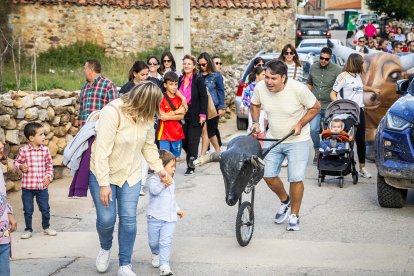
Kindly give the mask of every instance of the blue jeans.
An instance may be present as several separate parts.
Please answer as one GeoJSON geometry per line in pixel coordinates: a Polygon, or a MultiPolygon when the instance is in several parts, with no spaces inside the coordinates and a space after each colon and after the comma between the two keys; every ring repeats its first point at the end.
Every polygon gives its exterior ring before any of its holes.
{"type": "Polygon", "coordinates": [[[182,148],[182,141],[173,141],[175,142],[165,140],[161,140],[159,141],[160,149],[161,149],[169,151],[177,158],[179,158],[181,154],[182,148]]]}
{"type": "Polygon", "coordinates": [[[131,188],[126,181],[122,187],[110,184],[113,201],[108,201],[108,207],[105,208],[100,198],[100,187],[94,174],[90,171],[89,178],[89,189],[94,202],[97,214],[96,228],[97,230],[100,242],[101,248],[105,250],[110,250],[112,246],[113,235],[117,212],[117,206],[118,208],[119,223],[118,232],[119,256],[119,266],[131,264],[131,258],[137,230],[136,218],[136,214],[140,190],[141,185],[140,181],[131,188]]]}
{"type": "Polygon", "coordinates": [[[23,188],[22,191],[22,198],[24,214],[25,224],[26,226],[25,231],[33,232],[32,223],[32,217],[34,210],[34,197],[36,197],[36,201],[40,211],[42,215],[42,225],[43,229],[48,229],[50,225],[50,215],[49,196],[48,189],[40,190],[31,190],[23,188]]]}
{"type": "Polygon", "coordinates": [[[170,255],[171,249],[171,245],[176,223],[177,222],[169,222],[157,219],[151,216],[147,217],[148,234],[148,238],[149,246],[151,250],[152,254],[160,255],[160,265],[169,264],[170,255]]]}
{"type": "Polygon", "coordinates": [[[315,116],[310,122],[310,133],[313,144],[314,149],[316,149],[316,152],[320,147],[320,133],[321,129],[320,128],[321,120],[323,120],[325,116],[325,109],[321,109],[320,113],[315,116]]]}
{"type": "Polygon", "coordinates": [[[3,276],[10,276],[10,243],[8,244],[0,244],[0,275],[3,276]]]}

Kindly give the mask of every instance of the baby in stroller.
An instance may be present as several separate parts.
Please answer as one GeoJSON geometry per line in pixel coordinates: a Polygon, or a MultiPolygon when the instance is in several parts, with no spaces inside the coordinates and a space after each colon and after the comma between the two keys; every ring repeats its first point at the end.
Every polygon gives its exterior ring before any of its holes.
{"type": "Polygon", "coordinates": [[[333,119],[330,123],[328,128],[322,132],[322,141],[320,142],[320,146],[319,151],[325,156],[334,153],[339,154],[344,154],[347,150],[345,143],[350,141],[354,138],[344,130],[346,124],[340,119],[333,119]]]}

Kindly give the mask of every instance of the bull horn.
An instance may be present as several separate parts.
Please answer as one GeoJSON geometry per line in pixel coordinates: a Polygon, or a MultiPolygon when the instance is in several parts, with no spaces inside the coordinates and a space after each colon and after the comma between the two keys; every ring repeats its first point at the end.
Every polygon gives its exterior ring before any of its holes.
{"type": "Polygon", "coordinates": [[[408,55],[400,56],[400,60],[401,64],[404,69],[403,71],[406,71],[414,67],[414,53],[408,55]]]}
{"type": "Polygon", "coordinates": [[[351,54],[354,53],[358,53],[357,51],[348,47],[332,43],[333,42],[328,39],[327,43],[328,47],[332,49],[334,54],[339,57],[340,57],[346,61],[351,54]]]}
{"type": "Polygon", "coordinates": [[[221,153],[220,153],[215,152],[210,154],[210,153],[200,157],[194,160],[195,159],[191,159],[189,163],[190,163],[188,167],[193,168],[204,165],[204,164],[212,162],[219,162],[221,158],[221,153]]]}

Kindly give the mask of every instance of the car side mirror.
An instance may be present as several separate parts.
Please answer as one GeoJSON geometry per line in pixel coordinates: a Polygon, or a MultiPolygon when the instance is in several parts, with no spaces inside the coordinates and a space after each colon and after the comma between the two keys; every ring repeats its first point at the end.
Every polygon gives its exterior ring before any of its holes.
{"type": "Polygon", "coordinates": [[[397,89],[396,93],[402,95],[406,94],[409,86],[410,82],[408,79],[404,79],[402,80],[398,80],[397,83],[397,89]]]}

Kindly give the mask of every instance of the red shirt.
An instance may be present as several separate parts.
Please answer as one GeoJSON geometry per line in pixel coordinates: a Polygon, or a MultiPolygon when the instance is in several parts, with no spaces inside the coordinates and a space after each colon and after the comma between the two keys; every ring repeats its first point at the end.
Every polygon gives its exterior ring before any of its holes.
{"type": "MultiPolygon", "coordinates": [[[[184,135],[182,127],[180,121],[176,120],[172,120],[166,121],[159,120],[159,129],[157,137],[158,140],[164,140],[173,142],[183,140],[185,136],[184,135]]],[[[173,111],[170,105],[164,96],[160,104],[160,110],[165,113],[173,111]]],[[[181,106],[182,102],[180,98],[176,96],[175,98],[170,97],[170,99],[176,109],[177,109],[181,106]]]]}
{"type": "Polygon", "coordinates": [[[43,182],[46,177],[52,182],[53,176],[53,167],[52,158],[49,150],[47,146],[41,145],[37,150],[30,145],[24,145],[20,150],[14,162],[15,169],[19,169],[20,165],[26,164],[29,170],[25,173],[22,173],[22,188],[30,190],[41,190],[45,189],[43,182]]]}

